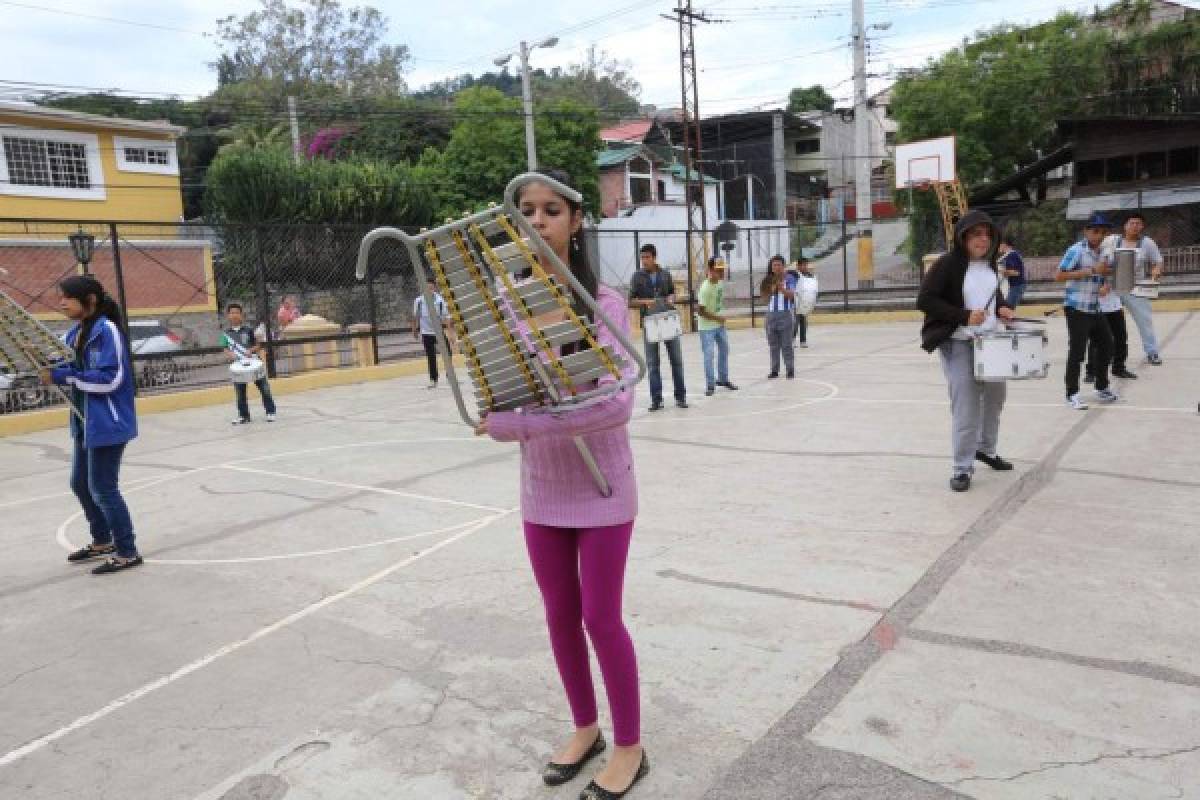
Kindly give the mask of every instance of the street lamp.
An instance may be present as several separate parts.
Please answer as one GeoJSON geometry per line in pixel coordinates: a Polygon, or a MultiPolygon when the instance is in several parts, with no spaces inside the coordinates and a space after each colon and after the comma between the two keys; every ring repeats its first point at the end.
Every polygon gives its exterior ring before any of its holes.
{"type": "MultiPolygon", "coordinates": [[[[537,169],[537,161],[535,137],[529,59],[530,53],[537,48],[552,48],[558,45],[558,37],[550,37],[529,47],[525,41],[520,42],[520,52],[522,88],[528,170],[533,171],[537,169]]],[[[512,53],[495,59],[493,63],[498,67],[503,67],[508,64],[512,57],[512,53]]]]}
{"type": "Polygon", "coordinates": [[[83,274],[88,274],[88,266],[93,257],[95,242],[95,236],[86,232],[80,227],[76,232],[71,234],[67,237],[77,262],[82,265],[83,274]]]}

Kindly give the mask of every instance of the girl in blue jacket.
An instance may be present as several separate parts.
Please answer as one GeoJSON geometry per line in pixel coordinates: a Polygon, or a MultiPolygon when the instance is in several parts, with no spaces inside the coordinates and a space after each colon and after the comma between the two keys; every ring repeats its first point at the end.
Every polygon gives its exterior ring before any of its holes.
{"type": "Polygon", "coordinates": [[[141,565],[143,561],[137,550],[131,515],[118,487],[119,470],[126,444],[137,435],[133,375],[121,332],[121,309],[93,276],[71,276],[60,283],[60,310],[75,323],[64,337],[75,353],[73,361],[43,372],[43,379],[69,388],[73,406],[80,414],[70,414],[70,427],[74,448],[70,486],[79,500],[90,527],[92,542],[67,557],[72,564],[109,556],[104,563],[92,570],[94,574],[109,574],[141,565]]]}

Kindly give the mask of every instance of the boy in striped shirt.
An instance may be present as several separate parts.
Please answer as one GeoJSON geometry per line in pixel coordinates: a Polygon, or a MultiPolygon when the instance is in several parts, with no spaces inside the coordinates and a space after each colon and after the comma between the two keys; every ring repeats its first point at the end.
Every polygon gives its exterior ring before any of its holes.
{"type": "Polygon", "coordinates": [[[1080,395],[1079,379],[1089,340],[1096,349],[1096,366],[1095,377],[1096,399],[1104,403],[1114,402],[1119,398],[1109,387],[1108,371],[1113,349],[1113,339],[1106,320],[1100,309],[1100,290],[1111,271],[1110,256],[1101,248],[1111,226],[1103,214],[1095,213],[1089,219],[1084,230],[1084,239],[1072,245],[1066,252],[1055,275],[1055,280],[1066,283],[1064,306],[1068,330],[1068,356],[1065,374],[1067,404],[1078,411],[1089,408],[1080,395]]]}

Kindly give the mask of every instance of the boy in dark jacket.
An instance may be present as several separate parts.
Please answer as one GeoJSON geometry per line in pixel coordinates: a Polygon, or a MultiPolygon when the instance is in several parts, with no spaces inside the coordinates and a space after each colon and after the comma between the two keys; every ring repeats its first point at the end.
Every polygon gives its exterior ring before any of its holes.
{"type": "Polygon", "coordinates": [[[953,461],[950,489],[961,492],[969,489],[976,459],[996,470],[1012,470],[1012,464],[997,455],[999,420],[1006,396],[1005,382],[977,382],[974,376],[973,336],[979,332],[998,329],[1003,322],[1012,319],[1013,311],[999,291],[1000,278],[995,260],[996,227],[989,216],[979,211],[965,213],[955,226],[953,249],[938,259],[923,278],[916,305],[926,315],[921,332],[923,350],[939,353],[951,400],[953,461]]]}

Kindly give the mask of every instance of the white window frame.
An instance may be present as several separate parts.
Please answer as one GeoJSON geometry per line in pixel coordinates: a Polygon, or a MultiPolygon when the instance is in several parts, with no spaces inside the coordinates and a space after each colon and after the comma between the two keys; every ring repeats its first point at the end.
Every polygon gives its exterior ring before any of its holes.
{"type": "Polygon", "coordinates": [[[127,172],[178,176],[179,172],[176,143],[174,141],[158,139],[142,139],[117,136],[113,136],[117,167],[120,171],[127,172]],[[126,147],[132,147],[167,151],[168,161],[167,165],[153,164],[146,164],[126,161],[125,152],[126,147]]]}
{"type": "Polygon", "coordinates": [[[95,134],[61,130],[28,128],[21,126],[4,126],[0,131],[0,195],[5,195],[59,199],[106,200],[105,180],[99,146],[99,137],[95,134]],[[86,149],[89,178],[92,185],[90,189],[78,189],[48,186],[36,186],[11,183],[3,139],[4,135],[83,145],[86,149]]]}

